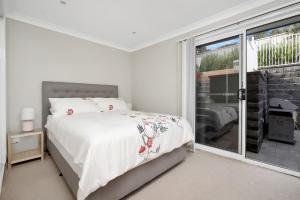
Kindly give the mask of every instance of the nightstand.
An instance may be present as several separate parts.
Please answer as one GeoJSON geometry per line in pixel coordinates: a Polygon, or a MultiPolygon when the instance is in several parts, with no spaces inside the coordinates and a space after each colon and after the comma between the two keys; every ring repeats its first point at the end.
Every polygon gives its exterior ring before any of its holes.
{"type": "Polygon", "coordinates": [[[12,164],[13,164],[33,159],[40,158],[41,158],[42,161],[44,157],[44,135],[42,130],[36,130],[38,131],[29,132],[9,133],[8,132],[7,139],[7,146],[8,164],[8,168],[11,168],[12,164]],[[12,147],[12,146],[15,142],[14,141],[22,138],[26,138],[27,137],[38,137],[38,148],[14,153],[12,147]]]}

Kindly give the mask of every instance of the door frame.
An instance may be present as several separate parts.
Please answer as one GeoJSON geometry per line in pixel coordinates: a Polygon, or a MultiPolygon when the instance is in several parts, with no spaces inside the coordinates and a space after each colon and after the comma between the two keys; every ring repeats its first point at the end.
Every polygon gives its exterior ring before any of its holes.
{"type": "MultiPolygon", "coordinates": [[[[241,45],[242,57],[241,55],[242,63],[241,61],[240,84],[240,88],[247,88],[247,83],[246,79],[247,71],[247,48],[246,44],[247,36],[246,34],[247,30],[264,25],[278,21],[284,19],[295,16],[300,15],[300,4],[294,6],[282,9],[278,9],[274,12],[270,12],[264,15],[261,15],[256,18],[250,20],[243,23],[238,23],[228,27],[213,30],[208,33],[204,33],[193,37],[195,37],[195,47],[199,45],[227,38],[231,36],[242,35],[241,45]]],[[[240,133],[241,153],[235,153],[220,149],[200,144],[195,143],[195,148],[226,157],[242,161],[243,162],[273,170],[279,172],[298,177],[300,177],[300,172],[295,171],[281,167],[255,160],[246,157],[246,126],[247,128],[246,119],[247,108],[246,105],[246,101],[240,101],[239,104],[240,109],[239,114],[240,118],[239,123],[241,127],[239,129],[240,133]]]]}
{"type": "Polygon", "coordinates": [[[4,17],[0,17],[0,196],[1,194],[2,184],[6,161],[6,53],[6,18],[4,17]]]}
{"type": "MultiPolygon", "coordinates": [[[[210,36],[209,38],[205,38],[197,37],[195,40],[195,48],[201,45],[205,45],[212,42],[216,42],[221,40],[225,40],[229,38],[236,37],[238,37],[240,41],[239,56],[239,89],[243,88],[244,87],[243,78],[243,64],[243,54],[244,50],[243,48],[244,44],[243,39],[243,33],[245,33],[241,30],[235,31],[237,30],[232,30],[234,31],[227,32],[223,34],[219,34],[214,36],[210,36]]],[[[242,134],[243,126],[243,116],[246,112],[243,112],[244,108],[242,102],[245,100],[239,100],[239,111],[238,116],[239,114],[238,127],[238,153],[236,153],[216,148],[217,147],[212,147],[202,144],[195,143],[195,147],[201,148],[202,149],[206,147],[211,147],[208,149],[213,148],[210,150],[217,149],[223,151],[227,156],[228,154],[224,152],[226,152],[234,154],[238,154],[242,155],[243,151],[243,141],[242,143],[243,138],[242,134]]]]}

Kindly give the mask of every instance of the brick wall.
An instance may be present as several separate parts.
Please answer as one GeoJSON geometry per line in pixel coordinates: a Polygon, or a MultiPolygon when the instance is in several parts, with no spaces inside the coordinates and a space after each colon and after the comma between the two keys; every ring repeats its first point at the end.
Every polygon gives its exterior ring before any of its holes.
{"type": "Polygon", "coordinates": [[[268,89],[268,99],[273,98],[277,98],[286,99],[290,101],[294,104],[298,106],[298,111],[297,109],[298,115],[298,125],[300,125],[300,65],[295,65],[291,66],[287,66],[265,69],[263,71],[267,71],[268,83],[267,85],[268,89]]]}

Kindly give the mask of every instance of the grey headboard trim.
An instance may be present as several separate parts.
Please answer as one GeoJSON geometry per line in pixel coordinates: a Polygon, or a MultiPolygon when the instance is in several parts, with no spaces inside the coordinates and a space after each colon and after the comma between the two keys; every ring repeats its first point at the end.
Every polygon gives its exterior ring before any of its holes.
{"type": "Polygon", "coordinates": [[[55,82],[51,82],[43,81],[42,84],[42,125],[43,129],[46,123],[47,119],[47,117],[50,113],[50,105],[49,98],[64,98],[87,97],[103,97],[110,98],[108,97],[117,98],[118,96],[118,86],[112,85],[103,85],[91,84],[75,83],[55,82]]]}

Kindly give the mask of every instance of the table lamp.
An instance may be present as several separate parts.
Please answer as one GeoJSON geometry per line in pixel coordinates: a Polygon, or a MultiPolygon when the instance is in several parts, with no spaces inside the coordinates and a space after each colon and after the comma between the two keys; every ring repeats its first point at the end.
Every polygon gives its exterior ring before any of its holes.
{"type": "Polygon", "coordinates": [[[35,112],[33,108],[23,108],[21,112],[22,129],[23,132],[28,132],[33,131],[34,127],[33,124],[35,117],[35,112]]]}

